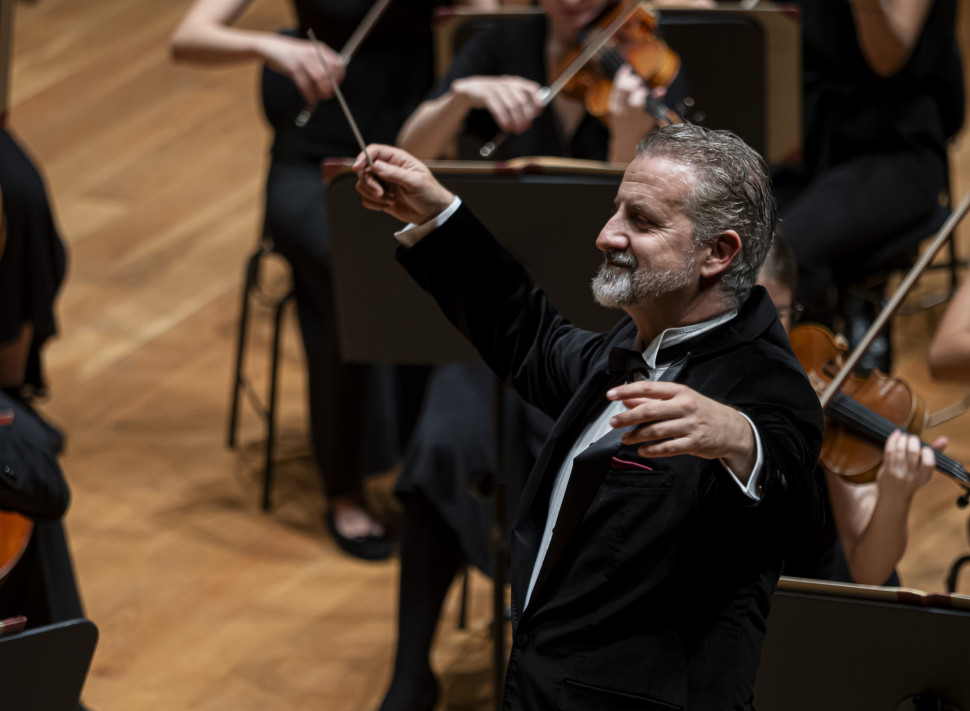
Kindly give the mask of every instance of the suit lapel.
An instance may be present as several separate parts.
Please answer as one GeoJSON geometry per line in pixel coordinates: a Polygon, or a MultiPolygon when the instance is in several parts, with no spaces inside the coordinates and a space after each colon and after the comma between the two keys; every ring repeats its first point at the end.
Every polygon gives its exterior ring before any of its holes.
{"type": "Polygon", "coordinates": [[[586,425],[606,405],[605,392],[623,379],[601,370],[583,384],[572,402],[557,421],[536,463],[515,513],[510,539],[513,595],[513,604],[522,605],[537,556],[545,525],[553,485],[563,461],[586,425]]]}
{"type": "MultiPolygon", "coordinates": [[[[612,430],[574,459],[569,480],[551,540],[530,598],[530,609],[538,598],[541,589],[549,578],[594,498],[605,475],[609,470],[613,454],[620,448],[623,430],[612,430]]],[[[690,357],[689,351],[678,361],[670,366],[661,376],[660,381],[675,381],[690,357]]],[[[544,518],[537,535],[541,537],[545,522],[544,518]]],[[[536,555],[529,559],[534,567],[536,555]]],[[[576,436],[567,443],[571,447],[576,436]]],[[[530,578],[531,568],[527,572],[526,579],[530,578]]],[[[543,514],[548,512],[547,506],[543,514]]]]}
{"type": "Polygon", "coordinates": [[[608,469],[611,454],[619,448],[622,434],[622,430],[612,430],[574,459],[569,481],[552,537],[530,598],[534,602],[560,559],[568,543],[593,499],[608,469]]]}

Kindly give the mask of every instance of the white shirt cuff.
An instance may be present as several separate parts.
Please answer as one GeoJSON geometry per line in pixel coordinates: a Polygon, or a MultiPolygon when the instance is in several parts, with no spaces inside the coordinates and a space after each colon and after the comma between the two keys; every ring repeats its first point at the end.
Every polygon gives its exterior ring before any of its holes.
{"type": "Polygon", "coordinates": [[[445,223],[457,210],[461,204],[461,199],[456,195],[451,204],[443,211],[436,216],[419,225],[411,223],[395,233],[395,237],[400,243],[406,247],[412,247],[431,232],[445,223]]]}
{"type": "Polygon", "coordinates": [[[755,464],[749,477],[747,483],[743,483],[740,479],[727,464],[724,459],[719,459],[722,465],[741,489],[746,496],[755,501],[760,501],[762,496],[762,488],[760,479],[760,475],[763,464],[763,450],[759,433],[753,422],[748,416],[743,413],[739,413],[747,420],[753,432],[756,445],[756,451],[757,455],[755,464]]]}

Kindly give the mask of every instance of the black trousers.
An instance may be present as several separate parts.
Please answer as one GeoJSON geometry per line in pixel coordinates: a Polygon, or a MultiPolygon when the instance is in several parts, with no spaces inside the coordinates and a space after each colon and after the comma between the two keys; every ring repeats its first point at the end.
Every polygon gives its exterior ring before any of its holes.
{"type": "Polygon", "coordinates": [[[939,194],[946,184],[946,160],[934,151],[914,149],[881,154],[866,154],[845,160],[810,177],[782,174],[775,179],[781,218],[780,229],[793,248],[799,264],[798,298],[804,306],[806,319],[830,324],[834,304],[830,300],[831,286],[840,281],[854,278],[856,264],[873,248],[929,219],[936,208],[939,194]]]}
{"type": "Polygon", "coordinates": [[[306,357],[312,446],[328,497],[360,492],[364,473],[386,470],[402,456],[406,441],[418,411],[427,368],[345,363],[340,359],[325,189],[317,162],[289,163],[274,161],[267,177],[265,227],[276,248],[292,265],[298,315],[306,357]]]}

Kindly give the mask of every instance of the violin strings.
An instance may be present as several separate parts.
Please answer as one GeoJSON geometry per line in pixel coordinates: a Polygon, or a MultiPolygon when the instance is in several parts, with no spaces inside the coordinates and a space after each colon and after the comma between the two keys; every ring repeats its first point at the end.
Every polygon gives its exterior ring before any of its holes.
{"type": "MultiPolygon", "coordinates": [[[[613,78],[626,61],[615,47],[604,47],[599,50],[599,62],[603,69],[611,77],[613,78]]],[[[646,104],[646,108],[652,116],[662,124],[666,124],[671,122],[666,113],[666,107],[651,94],[653,93],[648,90],[646,104]]]]}
{"type": "MultiPolygon", "coordinates": [[[[828,413],[835,419],[845,425],[861,429],[860,433],[881,445],[896,429],[902,429],[886,418],[874,412],[843,393],[839,393],[828,408],[828,413]]],[[[934,450],[936,466],[939,470],[966,486],[970,489],[970,475],[961,464],[942,453],[934,450]]]]}

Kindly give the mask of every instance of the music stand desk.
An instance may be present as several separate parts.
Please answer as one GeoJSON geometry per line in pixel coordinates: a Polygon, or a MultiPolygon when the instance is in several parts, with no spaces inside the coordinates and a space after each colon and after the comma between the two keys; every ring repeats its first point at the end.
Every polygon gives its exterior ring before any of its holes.
{"type": "Polygon", "coordinates": [[[87,675],[98,638],[98,630],[90,620],[76,619],[38,628],[12,635],[0,637],[0,686],[2,690],[2,707],[14,711],[77,711],[80,695],[87,675]]]}
{"type": "MultiPolygon", "coordinates": [[[[555,161],[548,167],[520,159],[506,163],[429,163],[439,180],[466,203],[490,231],[527,267],[562,314],[578,325],[595,330],[608,331],[622,315],[594,304],[589,284],[603,258],[595,246],[595,238],[611,214],[622,171],[620,166],[586,161],[555,161]]],[[[342,357],[349,362],[389,362],[405,364],[442,364],[480,362],[479,356],[440,312],[432,298],[421,290],[393,258],[397,243],[392,234],[404,225],[388,215],[364,209],[355,188],[356,178],[344,161],[326,161],[325,166],[339,338],[342,357]]],[[[463,264],[455,269],[476,269],[475,264],[463,264]]]]}
{"type": "Polygon", "coordinates": [[[772,602],[755,690],[755,702],[759,711],[887,711],[916,709],[911,700],[916,695],[939,697],[955,703],[957,707],[930,705],[918,707],[970,711],[970,597],[926,594],[917,591],[782,578],[772,602]]]}

